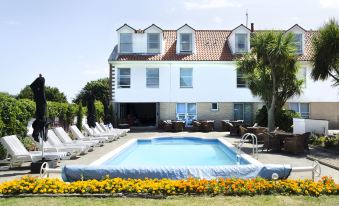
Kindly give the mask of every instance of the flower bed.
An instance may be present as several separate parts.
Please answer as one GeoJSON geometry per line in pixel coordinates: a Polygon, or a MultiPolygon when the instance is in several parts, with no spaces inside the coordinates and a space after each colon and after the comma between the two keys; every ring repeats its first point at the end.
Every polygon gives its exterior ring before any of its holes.
{"type": "Polygon", "coordinates": [[[80,181],[69,183],[64,182],[60,179],[52,178],[41,179],[28,176],[22,178],[0,184],[0,194],[5,195],[36,194],[129,194],[168,195],[195,194],[193,195],[252,195],[274,194],[287,195],[305,195],[309,196],[332,195],[339,195],[339,184],[337,184],[330,178],[324,177],[316,183],[311,180],[267,180],[260,178],[246,180],[242,179],[228,178],[224,179],[212,180],[196,179],[190,178],[186,180],[154,179],[120,179],[122,178],[107,179],[100,181],[96,180],[80,181]]]}

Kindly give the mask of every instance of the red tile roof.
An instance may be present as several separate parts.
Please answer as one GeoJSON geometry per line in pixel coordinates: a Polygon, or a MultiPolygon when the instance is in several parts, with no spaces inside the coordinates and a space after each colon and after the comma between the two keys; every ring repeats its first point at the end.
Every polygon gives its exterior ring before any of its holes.
{"type": "MultiPolygon", "coordinates": [[[[164,30],[163,33],[165,42],[165,48],[163,54],[122,54],[117,56],[117,61],[233,61],[239,55],[233,55],[228,45],[227,39],[232,31],[230,30],[196,30],[196,52],[193,54],[176,54],[176,30],[164,30]]],[[[311,52],[311,38],[317,32],[311,31],[306,31],[305,36],[305,41],[304,54],[299,56],[297,60],[304,61],[309,61],[311,52]]]]}

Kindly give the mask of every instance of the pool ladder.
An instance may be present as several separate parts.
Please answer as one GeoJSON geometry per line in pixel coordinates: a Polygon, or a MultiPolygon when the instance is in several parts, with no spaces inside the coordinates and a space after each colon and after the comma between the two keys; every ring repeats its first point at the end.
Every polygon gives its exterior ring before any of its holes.
{"type": "Polygon", "coordinates": [[[241,150],[243,146],[243,144],[250,136],[252,139],[252,146],[253,144],[252,150],[252,154],[257,160],[258,158],[258,145],[257,136],[255,134],[251,133],[245,133],[242,137],[238,145],[237,146],[237,163],[240,164],[241,156],[241,150]]]}

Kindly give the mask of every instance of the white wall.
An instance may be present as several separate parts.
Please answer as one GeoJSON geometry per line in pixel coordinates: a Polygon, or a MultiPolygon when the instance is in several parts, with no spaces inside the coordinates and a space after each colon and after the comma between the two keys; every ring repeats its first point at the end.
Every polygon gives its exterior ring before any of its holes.
{"type": "MultiPolygon", "coordinates": [[[[253,97],[249,89],[236,87],[236,71],[234,62],[116,62],[112,64],[117,68],[131,68],[131,88],[117,88],[117,82],[115,88],[115,102],[260,102],[258,98],[253,97]],[[193,88],[180,88],[180,67],[189,67],[193,68],[193,88]],[[146,88],[146,68],[159,68],[160,82],[159,88],[146,88]]],[[[338,102],[338,93],[336,88],[331,86],[331,80],[314,82],[310,77],[311,68],[308,63],[301,64],[307,67],[307,78],[306,86],[301,96],[292,98],[289,102],[338,102]]]]}

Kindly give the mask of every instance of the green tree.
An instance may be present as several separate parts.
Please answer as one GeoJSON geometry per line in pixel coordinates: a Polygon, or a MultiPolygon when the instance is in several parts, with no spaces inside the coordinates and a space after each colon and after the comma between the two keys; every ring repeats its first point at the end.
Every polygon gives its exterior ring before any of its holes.
{"type": "Polygon", "coordinates": [[[335,85],[339,85],[339,27],[338,22],[334,19],[332,19],[327,23],[319,30],[319,34],[314,37],[312,42],[313,44],[313,53],[312,57],[313,65],[313,70],[311,74],[314,80],[324,80],[328,78],[328,77],[332,77],[335,81],[335,85]]]}
{"type": "Polygon", "coordinates": [[[280,32],[275,32],[271,31],[269,32],[262,32],[255,34],[251,40],[252,49],[249,53],[244,55],[237,60],[237,69],[245,75],[250,89],[253,95],[260,97],[265,104],[267,108],[268,127],[270,131],[274,130],[275,124],[275,110],[281,110],[287,99],[293,96],[301,93],[302,80],[298,80],[296,75],[298,70],[297,60],[295,50],[295,46],[293,42],[293,35],[289,33],[285,34],[280,32]]]}
{"type": "Polygon", "coordinates": [[[73,101],[73,102],[77,103],[81,103],[86,106],[86,96],[91,93],[95,96],[95,99],[101,102],[103,107],[103,120],[105,124],[109,123],[110,121],[109,108],[109,99],[110,91],[109,82],[109,78],[104,78],[88,82],[85,86],[76,97],[73,101]]]}
{"type": "Polygon", "coordinates": [[[82,130],[82,126],[83,114],[83,107],[81,103],[78,104],[77,117],[77,121],[76,125],[80,131],[82,130]]]}
{"type": "MultiPolygon", "coordinates": [[[[67,101],[67,99],[64,93],[57,89],[59,88],[46,86],[45,89],[46,100],[49,101],[58,102],[62,102],[66,103],[67,101]]],[[[21,90],[17,97],[19,99],[29,99],[33,100],[33,92],[29,86],[30,85],[27,85],[21,90]]]]}

